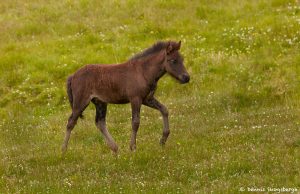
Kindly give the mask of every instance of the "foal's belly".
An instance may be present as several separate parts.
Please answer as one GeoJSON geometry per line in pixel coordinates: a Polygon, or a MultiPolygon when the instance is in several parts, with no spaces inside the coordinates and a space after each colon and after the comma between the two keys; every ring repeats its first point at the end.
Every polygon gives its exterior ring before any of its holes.
{"type": "Polygon", "coordinates": [[[98,94],[92,94],[91,97],[91,101],[94,97],[95,98],[101,101],[106,103],[117,104],[124,104],[129,103],[129,99],[124,96],[122,96],[114,94],[111,94],[107,95],[109,94],[104,95],[98,94]]]}

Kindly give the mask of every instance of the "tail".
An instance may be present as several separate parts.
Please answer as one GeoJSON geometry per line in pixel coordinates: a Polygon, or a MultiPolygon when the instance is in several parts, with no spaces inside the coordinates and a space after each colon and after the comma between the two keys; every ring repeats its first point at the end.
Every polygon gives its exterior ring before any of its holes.
{"type": "MultiPolygon", "coordinates": [[[[73,76],[72,75],[68,77],[67,80],[67,85],[66,83],[67,87],[67,92],[70,105],[73,110],[73,99],[72,86],[71,88],[72,84],[72,80],[73,76]]],[[[84,115],[80,114],[80,118],[83,118],[83,116],[84,115]]]]}
{"type": "Polygon", "coordinates": [[[68,77],[67,80],[67,86],[66,84],[67,88],[67,92],[69,101],[71,108],[73,108],[73,97],[71,85],[72,79],[72,75],[68,77]]]}

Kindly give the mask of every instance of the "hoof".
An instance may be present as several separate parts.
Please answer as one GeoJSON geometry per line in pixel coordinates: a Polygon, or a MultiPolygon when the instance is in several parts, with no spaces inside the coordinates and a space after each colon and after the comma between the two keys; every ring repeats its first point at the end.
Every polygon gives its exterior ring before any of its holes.
{"type": "Polygon", "coordinates": [[[115,146],[111,148],[114,153],[117,154],[118,152],[118,146],[115,145],[115,146]]]}
{"type": "Polygon", "coordinates": [[[132,151],[136,151],[136,145],[130,145],[130,150],[132,151]]]}
{"type": "Polygon", "coordinates": [[[67,147],[63,145],[61,149],[62,155],[63,156],[64,156],[67,150],[67,147]]]}
{"type": "Polygon", "coordinates": [[[161,138],[160,140],[160,144],[161,146],[165,146],[166,140],[167,139],[161,138]]]}

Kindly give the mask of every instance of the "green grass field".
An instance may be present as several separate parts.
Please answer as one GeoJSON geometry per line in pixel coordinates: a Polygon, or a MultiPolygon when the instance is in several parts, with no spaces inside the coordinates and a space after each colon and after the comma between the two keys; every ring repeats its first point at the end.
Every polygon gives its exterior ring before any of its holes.
{"type": "Polygon", "coordinates": [[[170,0],[138,1],[134,0],[112,1],[82,0],[78,1],[64,0],[58,1],[34,0],[2,1],[0,3],[0,193],[225,193],[239,193],[242,186],[247,192],[248,188],[296,188],[300,193],[300,2],[296,0],[206,0],[190,1],[170,0]],[[159,144],[162,127],[162,119],[159,112],[143,106],[141,116],[141,124],[137,139],[137,151],[133,153],[129,150],[131,130],[131,114],[130,105],[108,105],[107,127],[119,146],[119,156],[114,156],[105,143],[94,123],[95,108],[91,105],[84,111],[85,119],[79,121],[72,133],[68,152],[62,158],[60,150],[68,117],[71,112],[65,89],[66,77],[85,64],[102,63],[108,64],[124,62],[134,54],[150,46],[158,40],[181,40],[186,67],[191,76],[190,84],[180,85],[168,75],[160,80],[156,97],[168,107],[170,114],[170,136],[164,149],[159,144]]]}

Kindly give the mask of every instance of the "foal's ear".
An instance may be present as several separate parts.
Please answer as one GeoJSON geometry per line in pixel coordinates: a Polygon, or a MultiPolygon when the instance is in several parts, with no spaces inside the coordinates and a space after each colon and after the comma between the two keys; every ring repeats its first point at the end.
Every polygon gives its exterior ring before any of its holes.
{"type": "Polygon", "coordinates": [[[178,49],[176,50],[180,50],[181,44],[181,39],[178,43],[178,49]]]}
{"type": "Polygon", "coordinates": [[[173,45],[172,47],[171,42],[168,42],[168,44],[166,50],[167,54],[170,54],[172,52],[173,48],[173,45]]]}
{"type": "Polygon", "coordinates": [[[177,44],[175,43],[174,49],[176,50],[180,50],[181,45],[181,41],[180,40],[177,44]]]}

